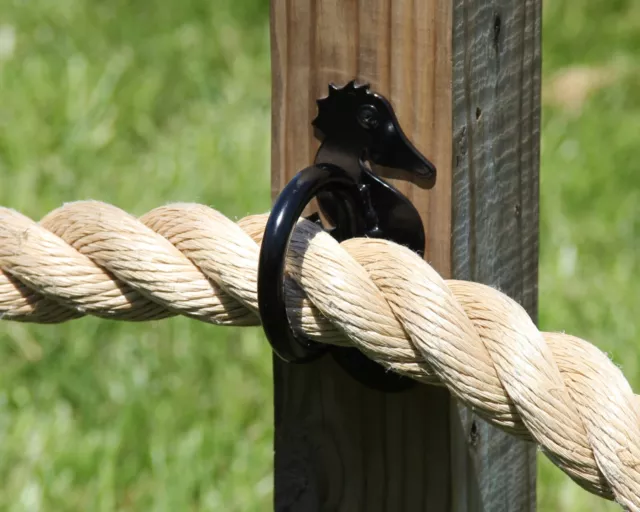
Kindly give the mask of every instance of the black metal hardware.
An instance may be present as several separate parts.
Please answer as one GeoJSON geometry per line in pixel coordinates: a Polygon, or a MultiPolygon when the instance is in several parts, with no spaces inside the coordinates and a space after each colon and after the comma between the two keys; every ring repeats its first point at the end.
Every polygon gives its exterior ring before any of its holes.
{"type": "Polygon", "coordinates": [[[384,97],[370,91],[368,86],[351,82],[343,87],[329,86],[329,96],[318,101],[318,115],[313,122],[316,137],[322,142],[315,159],[315,164],[299,172],[282,191],[276,201],[266,226],[261,250],[258,277],[258,299],[263,328],[275,352],[285,361],[296,363],[308,362],[330,351],[337,362],[349,373],[367,386],[384,391],[401,391],[413,385],[412,381],[387,371],[354,348],[328,347],[297,336],[290,327],[286,312],[284,285],[285,257],[291,234],[306,205],[316,196],[321,212],[333,226],[328,230],[338,241],[357,236],[390,239],[423,255],[425,243],[424,228],[418,212],[408,199],[392,186],[378,177],[377,173],[418,180],[422,187],[431,188],[435,181],[436,169],[411,143],[403,133],[390,104],[384,97]]]}
{"type": "MultiPolygon", "coordinates": [[[[379,176],[386,175],[417,181],[423,188],[430,188],[435,184],[436,168],[413,145],[403,133],[390,103],[381,95],[371,92],[368,85],[357,85],[352,81],[342,88],[330,84],[328,97],[317,101],[318,114],[312,123],[315,128],[315,135],[322,143],[316,155],[315,163],[331,163],[345,170],[361,188],[361,195],[366,202],[367,230],[363,236],[389,239],[423,254],[425,242],[423,225],[419,215],[412,203],[394,187],[382,180],[379,176]]],[[[335,210],[339,202],[331,190],[318,194],[318,202],[321,212],[335,225],[335,210]]]]}
{"type": "Polygon", "coordinates": [[[320,190],[331,188],[340,202],[336,207],[340,225],[335,229],[344,230],[344,234],[362,231],[360,217],[357,213],[359,200],[357,186],[349,175],[339,168],[329,165],[314,165],[298,173],[286,186],[277,198],[266,226],[259,258],[258,285],[259,309],[263,328],[275,352],[283,360],[296,363],[307,362],[327,352],[328,346],[315,343],[296,336],[289,324],[286,312],[284,280],[285,258],[290,239],[296,224],[304,209],[320,190]]]}

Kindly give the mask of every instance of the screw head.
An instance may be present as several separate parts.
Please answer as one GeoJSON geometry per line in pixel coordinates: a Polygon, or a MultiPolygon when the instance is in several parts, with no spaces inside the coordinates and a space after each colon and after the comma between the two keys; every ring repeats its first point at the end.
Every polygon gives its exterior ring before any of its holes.
{"type": "Polygon", "coordinates": [[[364,128],[368,130],[376,129],[379,125],[379,115],[378,111],[375,106],[368,104],[359,107],[357,113],[357,118],[360,125],[364,128]]]}

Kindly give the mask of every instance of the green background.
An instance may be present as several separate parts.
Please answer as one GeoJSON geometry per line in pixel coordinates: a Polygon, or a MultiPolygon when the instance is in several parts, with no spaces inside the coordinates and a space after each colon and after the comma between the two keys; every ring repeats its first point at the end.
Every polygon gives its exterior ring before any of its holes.
{"type": "MultiPolygon", "coordinates": [[[[210,204],[232,218],[269,209],[269,94],[268,4],[262,0],[103,1],[97,0],[5,0],[0,3],[0,203],[37,219],[64,202],[80,199],[102,199],[137,215],[171,200],[210,204]]],[[[87,318],[56,327],[0,323],[0,510],[7,511],[238,511],[269,510],[272,497],[272,393],[269,349],[259,329],[217,328],[180,318],[136,326],[87,318]]],[[[541,212],[540,323],[545,330],[565,330],[595,342],[619,364],[636,389],[640,389],[638,357],[640,238],[640,2],[629,0],[546,0],[544,5],[541,212]]],[[[586,494],[540,455],[539,474],[539,511],[619,510],[616,506],[586,494]]]]}

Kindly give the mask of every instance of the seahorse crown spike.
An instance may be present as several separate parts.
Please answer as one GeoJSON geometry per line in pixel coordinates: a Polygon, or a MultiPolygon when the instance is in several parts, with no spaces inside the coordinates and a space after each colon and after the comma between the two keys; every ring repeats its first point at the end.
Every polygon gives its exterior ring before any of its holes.
{"type": "Polygon", "coordinates": [[[332,134],[345,128],[344,122],[351,124],[357,122],[357,110],[358,106],[363,105],[373,100],[376,95],[370,91],[370,84],[356,84],[354,79],[341,88],[332,83],[328,87],[328,94],[326,97],[316,100],[318,111],[318,115],[311,123],[319,130],[322,137],[332,134]]]}

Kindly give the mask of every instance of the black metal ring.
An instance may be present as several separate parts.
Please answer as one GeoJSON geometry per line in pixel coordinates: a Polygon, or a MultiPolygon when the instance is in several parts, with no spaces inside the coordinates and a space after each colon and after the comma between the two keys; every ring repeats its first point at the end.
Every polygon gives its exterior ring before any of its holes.
{"type": "Polygon", "coordinates": [[[260,252],[258,276],[258,298],[260,314],[264,331],[275,353],[287,363],[304,363],[314,360],[330,350],[336,362],[349,374],[368,387],[385,392],[400,392],[415,386],[415,381],[389,371],[368,358],[356,348],[327,346],[296,336],[290,325],[286,311],[284,282],[285,260],[291,235],[300,216],[307,205],[315,196],[327,192],[331,192],[334,218],[330,219],[335,225],[332,234],[339,242],[351,237],[366,235],[367,231],[365,206],[358,185],[349,173],[339,167],[328,164],[318,164],[305,169],[297,174],[286,186],[277,199],[267,223],[260,252]]]}
{"type": "Polygon", "coordinates": [[[314,359],[325,353],[329,347],[296,336],[290,326],[286,311],[284,284],[285,258],[291,235],[299,218],[307,205],[319,192],[329,189],[340,198],[336,202],[341,212],[340,218],[336,219],[336,229],[340,230],[345,239],[361,231],[359,198],[356,183],[348,173],[337,166],[321,164],[311,166],[301,171],[287,184],[278,197],[266,225],[260,252],[258,278],[258,298],[260,315],[264,331],[273,349],[280,358],[290,363],[303,363],[314,359]]]}

